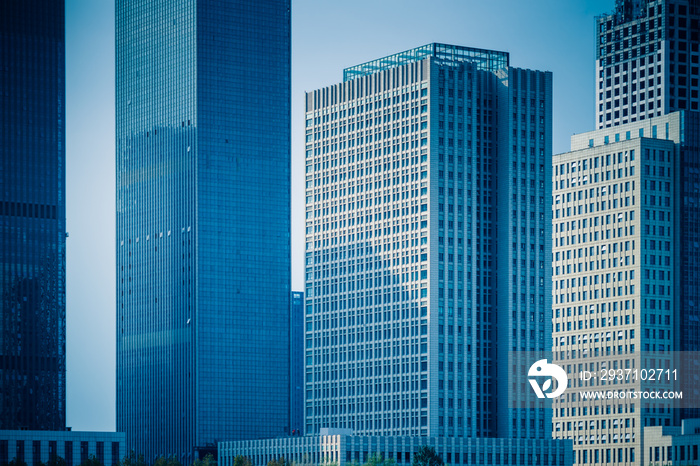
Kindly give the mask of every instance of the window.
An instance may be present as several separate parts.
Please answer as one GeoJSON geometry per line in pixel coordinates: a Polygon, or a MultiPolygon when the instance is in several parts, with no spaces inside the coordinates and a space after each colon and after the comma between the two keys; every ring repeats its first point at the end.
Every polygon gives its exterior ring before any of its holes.
{"type": "Polygon", "coordinates": [[[104,442],[100,441],[96,442],[96,457],[101,464],[104,464],[104,442]]]}
{"type": "Polygon", "coordinates": [[[66,441],[64,445],[64,458],[66,462],[66,466],[74,466],[73,457],[73,448],[72,441],[66,441]]]}
{"type": "Polygon", "coordinates": [[[81,463],[83,463],[87,461],[88,457],[88,442],[86,441],[82,441],[80,447],[80,453],[81,463]]]}

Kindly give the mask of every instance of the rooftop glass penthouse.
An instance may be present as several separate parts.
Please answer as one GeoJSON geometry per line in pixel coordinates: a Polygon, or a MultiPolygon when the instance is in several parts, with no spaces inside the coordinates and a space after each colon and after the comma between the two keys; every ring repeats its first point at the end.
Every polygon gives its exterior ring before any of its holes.
{"type": "Polygon", "coordinates": [[[343,80],[347,81],[362,76],[366,76],[374,73],[410,63],[420,61],[431,56],[440,61],[453,62],[473,62],[478,70],[492,71],[507,68],[509,64],[509,54],[504,52],[437,43],[429,44],[374,60],[344,69],[343,74],[343,80]]]}

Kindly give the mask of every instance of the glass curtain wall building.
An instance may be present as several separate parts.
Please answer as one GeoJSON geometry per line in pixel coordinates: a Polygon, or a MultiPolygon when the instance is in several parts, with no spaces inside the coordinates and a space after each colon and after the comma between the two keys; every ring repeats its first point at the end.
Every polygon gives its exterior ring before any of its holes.
{"type": "Polygon", "coordinates": [[[0,430],[65,430],[65,250],[66,241],[65,204],[65,62],[64,1],[8,0],[0,3],[0,132],[2,139],[0,146],[0,296],[0,430]]]}
{"type": "Polygon", "coordinates": [[[304,424],[304,310],[304,292],[292,292],[290,311],[290,347],[289,351],[290,359],[290,428],[292,436],[302,436],[304,424]]]}
{"type": "Polygon", "coordinates": [[[550,348],[551,269],[547,265],[551,254],[551,177],[552,73],[508,67],[508,53],[441,44],[430,44],[344,70],[345,81],[306,94],[306,355],[306,434],[316,434],[323,428],[348,428],[360,435],[542,438],[551,436],[551,414],[528,387],[527,374],[534,353],[550,348]]]}
{"type": "Polygon", "coordinates": [[[211,445],[218,439],[242,439],[280,436],[289,430],[290,187],[290,3],[283,0],[220,2],[209,0],[133,1],[116,3],[116,132],[117,382],[117,430],[126,432],[127,449],[145,454],[149,461],[159,455],[176,454],[189,465],[193,447],[211,445]]]}

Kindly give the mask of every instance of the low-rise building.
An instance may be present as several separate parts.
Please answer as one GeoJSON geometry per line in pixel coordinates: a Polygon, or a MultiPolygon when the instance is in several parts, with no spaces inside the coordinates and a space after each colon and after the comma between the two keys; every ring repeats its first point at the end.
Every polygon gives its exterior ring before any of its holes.
{"type": "Polygon", "coordinates": [[[696,464],[699,459],[700,437],[700,419],[688,419],[682,421],[682,426],[665,427],[667,426],[646,427],[644,430],[644,444],[648,457],[648,464],[653,465],[659,465],[696,464]]]}
{"type": "Polygon", "coordinates": [[[447,465],[511,465],[570,466],[573,462],[572,442],[548,439],[516,439],[494,438],[373,436],[356,436],[344,429],[322,429],[320,435],[259,440],[219,442],[219,466],[232,466],[236,456],[247,456],[255,466],[266,466],[268,461],[283,458],[288,461],[305,465],[322,465],[333,464],[339,466],[366,463],[369,457],[376,454],[396,461],[397,466],[410,465],[414,453],[423,446],[432,446],[447,465]]]}
{"type": "Polygon", "coordinates": [[[47,463],[53,456],[65,459],[66,466],[78,466],[92,456],[106,466],[112,466],[116,464],[126,455],[125,446],[125,434],[121,432],[91,432],[69,431],[38,431],[0,430],[0,464],[6,464],[15,459],[19,464],[22,460],[27,466],[37,466],[42,463],[47,463]]]}

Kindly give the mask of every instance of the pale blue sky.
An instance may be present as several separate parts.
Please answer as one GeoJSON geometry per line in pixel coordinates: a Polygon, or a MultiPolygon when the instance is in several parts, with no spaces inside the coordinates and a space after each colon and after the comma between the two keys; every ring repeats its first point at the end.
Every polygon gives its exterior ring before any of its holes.
{"type": "MultiPolygon", "coordinates": [[[[510,52],[511,66],[552,71],[554,76],[554,153],[568,151],[570,134],[594,130],[594,16],[613,10],[614,0],[577,1],[569,0],[489,0],[435,0],[431,2],[411,0],[292,0],[292,177],[292,252],[293,290],[303,290],[303,111],[303,93],[341,81],[343,68],[431,42],[441,42],[510,52]]],[[[115,239],[114,204],[114,0],[66,0],[67,180],[68,249],[67,254],[67,423],[75,430],[115,430],[115,239]]]]}

